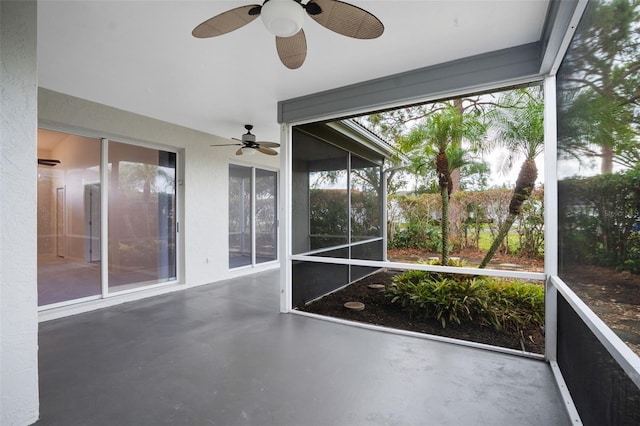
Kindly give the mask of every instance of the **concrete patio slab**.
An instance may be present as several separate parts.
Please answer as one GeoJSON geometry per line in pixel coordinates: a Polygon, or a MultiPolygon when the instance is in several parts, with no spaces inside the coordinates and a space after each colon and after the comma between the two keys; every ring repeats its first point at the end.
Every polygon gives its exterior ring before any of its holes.
{"type": "Polygon", "coordinates": [[[278,271],[271,271],[52,321],[40,324],[40,383],[41,419],[36,425],[261,425],[349,425],[570,425],[549,365],[541,361],[445,343],[353,327],[300,316],[278,313],[278,271]]]}

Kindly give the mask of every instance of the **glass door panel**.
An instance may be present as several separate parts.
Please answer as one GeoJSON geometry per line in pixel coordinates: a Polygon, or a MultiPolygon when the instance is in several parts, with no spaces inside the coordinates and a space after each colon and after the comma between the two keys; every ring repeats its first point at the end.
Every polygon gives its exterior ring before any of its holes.
{"type": "Polygon", "coordinates": [[[252,168],[234,165],[229,165],[229,172],[229,267],[233,268],[252,264],[252,224],[251,220],[252,204],[252,195],[251,182],[252,168]]]}
{"type": "Polygon", "coordinates": [[[94,248],[100,246],[100,206],[99,202],[100,174],[100,140],[47,130],[38,129],[38,183],[37,206],[38,272],[38,306],[51,305],[88,297],[101,295],[101,269],[99,252],[95,252],[94,248]],[[94,197],[88,187],[98,188],[98,196],[94,197]],[[97,229],[97,233],[91,231],[97,229]]]}
{"type": "Polygon", "coordinates": [[[174,153],[110,141],[108,148],[109,179],[108,268],[109,288],[110,292],[151,285],[176,279],[176,154],[174,153]]]}
{"type": "Polygon", "coordinates": [[[260,263],[277,260],[277,173],[272,171],[256,169],[255,174],[255,189],[256,193],[255,198],[256,207],[255,216],[256,238],[256,263],[260,263]]]}

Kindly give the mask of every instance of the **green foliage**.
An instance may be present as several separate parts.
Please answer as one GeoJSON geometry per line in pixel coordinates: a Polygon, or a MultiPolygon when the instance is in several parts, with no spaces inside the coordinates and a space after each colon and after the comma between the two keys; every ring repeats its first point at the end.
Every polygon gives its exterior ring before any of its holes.
{"type": "Polygon", "coordinates": [[[473,277],[449,274],[446,278],[439,274],[423,271],[408,271],[393,278],[394,282],[386,289],[386,295],[392,303],[397,303],[411,315],[425,319],[434,319],[440,322],[443,328],[448,324],[475,321],[481,324],[493,326],[497,329],[521,330],[530,325],[542,326],[544,322],[544,288],[540,285],[512,280],[508,281],[496,278],[484,277],[473,277]]]}
{"type": "Polygon", "coordinates": [[[631,236],[640,219],[640,165],[633,169],[615,174],[605,174],[583,179],[569,179],[559,182],[559,233],[564,261],[594,263],[599,265],[632,270],[634,252],[629,251],[635,244],[635,237],[631,236]]]}
{"type": "Polygon", "coordinates": [[[486,132],[486,127],[476,114],[465,113],[461,98],[451,103],[445,102],[437,113],[433,113],[417,123],[415,127],[407,134],[398,139],[400,151],[410,158],[414,173],[423,174],[435,166],[436,176],[440,190],[441,198],[441,239],[440,250],[444,264],[448,256],[449,246],[448,234],[449,236],[448,203],[453,189],[452,172],[468,163],[467,152],[461,145],[463,139],[477,144],[484,139],[486,132]]]}
{"type": "Polygon", "coordinates": [[[309,209],[310,233],[314,236],[316,241],[312,244],[312,248],[317,248],[313,245],[322,239],[322,246],[324,246],[344,244],[347,240],[349,216],[348,213],[348,195],[346,190],[342,189],[311,189],[310,194],[309,209]]]}
{"type": "Polygon", "coordinates": [[[558,75],[559,124],[558,148],[561,155],[582,160],[586,158],[600,158],[602,171],[609,173],[613,170],[613,164],[618,163],[632,167],[637,163],[639,146],[638,141],[638,98],[640,94],[640,44],[638,40],[638,23],[640,19],[640,2],[636,0],[590,1],[575,34],[574,39],[558,75]]]}
{"type": "Polygon", "coordinates": [[[435,319],[441,323],[443,328],[449,323],[460,323],[473,320],[473,314],[482,308],[482,304],[488,297],[483,294],[486,289],[479,280],[474,279],[468,280],[458,280],[451,278],[444,278],[437,280],[427,279],[416,282],[408,281],[404,283],[395,282],[387,290],[387,296],[391,298],[392,303],[399,303],[413,315],[426,319],[435,319]]]}
{"type": "Polygon", "coordinates": [[[542,95],[540,90],[521,89],[507,92],[503,96],[503,101],[507,106],[495,110],[487,117],[497,131],[493,144],[488,144],[488,149],[494,144],[506,147],[511,153],[511,159],[518,156],[524,157],[509,205],[509,216],[503,223],[479,267],[484,268],[499,249],[517,218],[521,215],[523,203],[529,199],[534,188],[538,174],[535,158],[542,153],[544,146],[544,135],[543,118],[544,104],[542,95]]]}
{"type": "Polygon", "coordinates": [[[534,192],[528,202],[523,204],[517,225],[518,243],[518,254],[524,257],[531,258],[544,257],[544,212],[542,196],[542,192],[534,192]]]}
{"type": "Polygon", "coordinates": [[[389,248],[401,248],[432,249],[437,249],[438,239],[438,229],[428,224],[424,226],[414,222],[409,224],[404,228],[400,229],[394,236],[393,240],[389,244],[389,248]]]}
{"type": "MultiPolygon", "coordinates": [[[[462,267],[466,266],[466,262],[462,259],[456,258],[449,258],[446,266],[457,267],[462,267]]],[[[430,265],[441,266],[442,264],[441,259],[431,259],[420,263],[430,265]]]]}
{"type": "Polygon", "coordinates": [[[324,246],[342,244],[347,241],[349,220],[351,224],[351,232],[353,237],[380,236],[380,217],[379,194],[373,190],[351,190],[351,210],[349,215],[348,196],[346,189],[310,189],[310,211],[310,230],[316,241],[323,241],[324,246]]]}
{"type": "Polygon", "coordinates": [[[391,196],[389,209],[390,215],[390,222],[388,228],[388,248],[413,248],[429,250],[437,250],[439,237],[439,222],[436,218],[438,213],[440,198],[437,194],[427,194],[419,196],[391,196]]]}
{"type": "Polygon", "coordinates": [[[485,279],[485,281],[490,299],[485,318],[497,328],[501,328],[519,330],[530,324],[534,324],[542,327],[544,324],[544,287],[540,285],[518,281],[506,281],[498,279],[485,279]]]}
{"type": "Polygon", "coordinates": [[[625,261],[621,264],[621,269],[630,271],[634,273],[640,273],[640,231],[632,233],[628,239],[627,254],[625,261]]]}
{"type": "MultiPolygon", "coordinates": [[[[423,194],[415,196],[390,196],[388,235],[389,248],[415,248],[440,252],[439,223],[439,194],[423,194]]],[[[456,191],[449,202],[460,211],[460,223],[455,225],[461,230],[458,247],[474,247],[486,250],[508,216],[508,209],[511,191],[507,189],[495,189],[483,191],[456,191]]],[[[503,242],[501,252],[516,254],[527,257],[539,257],[543,255],[544,237],[544,222],[542,202],[543,190],[534,190],[530,199],[523,204],[522,211],[518,218],[518,226],[503,242]]]]}
{"type": "Polygon", "coordinates": [[[534,159],[541,154],[544,148],[544,138],[543,115],[544,105],[542,93],[539,87],[531,87],[503,92],[499,101],[500,107],[493,110],[486,114],[486,118],[496,133],[495,137],[481,147],[486,150],[492,150],[497,147],[504,147],[510,151],[510,160],[516,160],[517,158],[534,159]]]}
{"type": "Polygon", "coordinates": [[[432,273],[427,271],[415,270],[408,270],[401,274],[393,277],[393,282],[396,284],[416,284],[422,281],[429,279],[432,273]]]}

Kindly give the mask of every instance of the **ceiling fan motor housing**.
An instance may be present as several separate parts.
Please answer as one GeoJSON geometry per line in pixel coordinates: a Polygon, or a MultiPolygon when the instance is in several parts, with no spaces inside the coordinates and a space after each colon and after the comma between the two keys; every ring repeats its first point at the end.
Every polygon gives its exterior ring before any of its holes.
{"type": "Polygon", "coordinates": [[[246,129],[248,130],[247,133],[243,134],[242,137],[242,142],[250,146],[255,144],[256,140],[256,136],[250,132],[250,129],[246,129]]]}

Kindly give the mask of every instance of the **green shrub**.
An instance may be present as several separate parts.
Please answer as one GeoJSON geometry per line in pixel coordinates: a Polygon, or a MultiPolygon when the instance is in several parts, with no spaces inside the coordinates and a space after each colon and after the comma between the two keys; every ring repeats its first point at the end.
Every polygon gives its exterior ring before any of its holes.
{"type": "MultiPolygon", "coordinates": [[[[466,262],[462,259],[456,258],[449,258],[447,264],[447,266],[458,267],[462,267],[466,266],[466,262]]],[[[433,260],[428,260],[424,262],[421,263],[429,265],[439,266],[442,264],[441,259],[435,259],[433,260]]]]}
{"type": "Polygon", "coordinates": [[[404,249],[411,248],[429,250],[436,250],[438,246],[439,236],[437,228],[430,224],[427,224],[415,222],[409,222],[405,227],[398,230],[389,242],[389,249],[404,249]]]}
{"type": "Polygon", "coordinates": [[[401,284],[407,284],[411,283],[416,284],[422,281],[429,279],[431,273],[427,271],[415,270],[409,270],[401,274],[395,275],[392,279],[394,283],[401,284]]]}
{"type": "Polygon", "coordinates": [[[435,274],[422,271],[408,271],[395,277],[393,284],[387,287],[386,295],[393,303],[397,303],[411,315],[425,319],[434,319],[440,322],[444,329],[448,323],[458,323],[473,321],[499,329],[520,330],[532,324],[542,326],[544,322],[544,290],[542,286],[535,284],[484,277],[455,276],[439,277],[435,274]]]}
{"type": "Polygon", "coordinates": [[[486,289],[479,280],[458,280],[450,278],[437,279],[435,280],[427,278],[417,282],[411,279],[395,281],[387,290],[387,296],[391,298],[391,303],[398,303],[412,315],[426,319],[432,318],[438,320],[444,328],[449,323],[454,322],[459,324],[465,321],[473,320],[474,313],[480,310],[482,305],[487,298],[483,293],[486,289]]]}
{"type": "Polygon", "coordinates": [[[502,328],[515,330],[519,330],[527,326],[532,324],[540,326],[544,325],[544,288],[540,285],[513,280],[491,279],[486,279],[486,283],[490,300],[488,304],[491,308],[491,311],[487,313],[486,319],[497,328],[502,328]]]}
{"type": "Polygon", "coordinates": [[[627,253],[626,258],[622,265],[621,264],[621,269],[629,271],[633,273],[640,273],[640,232],[636,231],[631,234],[627,242],[627,253]]]}
{"type": "MultiPolygon", "coordinates": [[[[439,272],[415,270],[409,270],[393,277],[393,281],[399,284],[404,283],[411,283],[416,284],[421,281],[430,280],[436,280],[446,278],[464,277],[463,275],[439,272]]],[[[462,267],[467,263],[461,259],[454,259],[448,258],[448,266],[457,267],[462,267]]],[[[419,264],[427,265],[440,266],[442,261],[439,259],[420,261],[419,264]]]]}
{"type": "Polygon", "coordinates": [[[604,174],[592,177],[567,179],[558,182],[558,211],[559,239],[565,260],[580,263],[586,262],[608,267],[615,267],[619,269],[632,269],[634,261],[629,252],[632,235],[636,231],[636,225],[640,219],[640,164],[634,168],[620,172],[604,174]]]}

